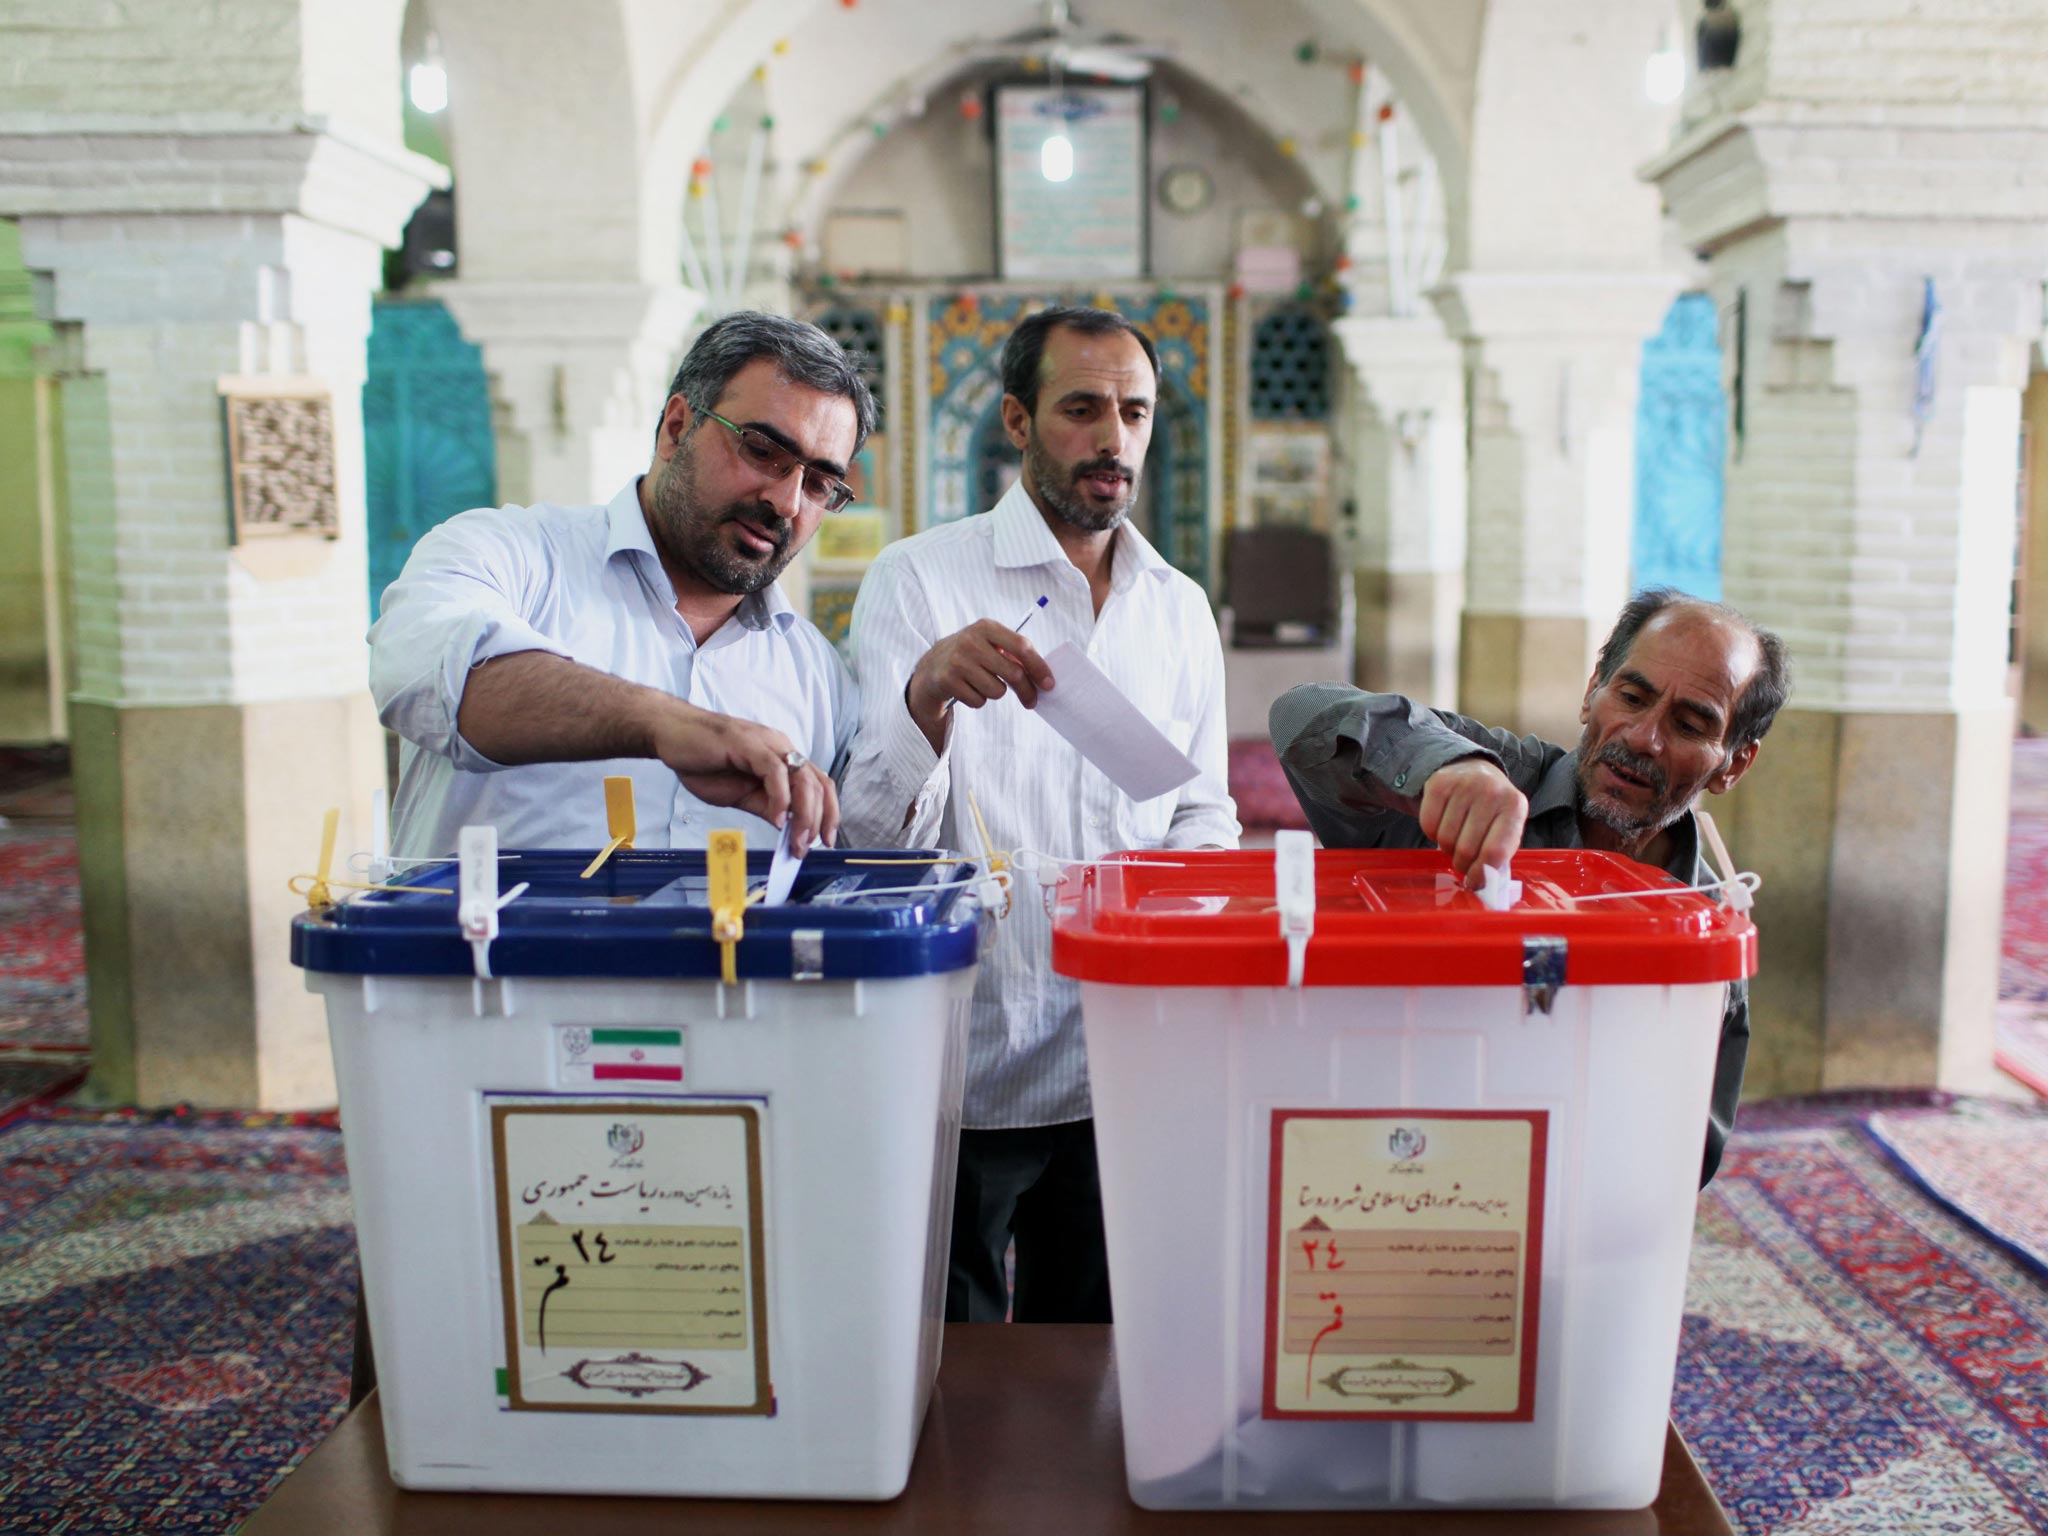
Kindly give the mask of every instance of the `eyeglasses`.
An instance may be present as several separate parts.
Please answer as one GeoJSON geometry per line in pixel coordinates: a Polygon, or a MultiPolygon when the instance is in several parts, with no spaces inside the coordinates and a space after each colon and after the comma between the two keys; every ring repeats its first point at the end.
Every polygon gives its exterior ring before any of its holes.
{"type": "Polygon", "coordinates": [[[706,409],[702,414],[735,433],[743,460],[770,479],[781,480],[799,465],[803,470],[801,488],[803,496],[827,513],[839,511],[856,496],[852,487],[829,472],[808,462],[756,428],[740,426],[706,409]]]}

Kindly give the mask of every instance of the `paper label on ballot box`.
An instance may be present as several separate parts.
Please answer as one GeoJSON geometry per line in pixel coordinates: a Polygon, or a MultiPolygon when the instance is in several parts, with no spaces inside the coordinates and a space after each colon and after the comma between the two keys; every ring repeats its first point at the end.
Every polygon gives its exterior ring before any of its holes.
{"type": "Polygon", "coordinates": [[[514,1410],[766,1415],[775,1411],[768,1362],[761,1143],[764,1106],[756,1101],[696,1099],[637,1100],[488,1095],[494,1163],[509,1406],[514,1410]]]}
{"type": "Polygon", "coordinates": [[[1263,1418],[1527,1421],[1533,1413],[1548,1111],[1275,1109],[1272,1114],[1263,1418]]]}

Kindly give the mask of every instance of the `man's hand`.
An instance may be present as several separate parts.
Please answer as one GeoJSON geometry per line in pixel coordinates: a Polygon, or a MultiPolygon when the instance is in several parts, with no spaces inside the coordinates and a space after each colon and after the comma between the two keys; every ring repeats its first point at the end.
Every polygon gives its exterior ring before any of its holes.
{"type": "Polygon", "coordinates": [[[672,700],[673,707],[656,720],[650,743],[652,754],[672,769],[689,792],[706,803],[743,809],[779,826],[786,812],[791,824],[791,849],[800,858],[816,839],[829,847],[838,834],[839,812],[835,786],[825,770],[807,761],[792,769],[786,759],[796,751],[787,736],[768,727],[672,700]]]}
{"type": "Polygon", "coordinates": [[[1016,632],[991,620],[981,620],[936,643],[919,661],[906,688],[905,701],[911,715],[936,752],[943,748],[945,708],[955,701],[977,709],[1013,690],[1025,708],[1034,708],[1040,691],[1054,687],[1053,676],[1040,654],[1016,632]]]}
{"type": "Polygon", "coordinates": [[[1433,771],[1425,783],[1418,819],[1423,833],[1450,855],[1453,869],[1468,888],[1476,888],[1481,879],[1480,866],[1489,865],[1506,869],[1520,842],[1529,802],[1496,764],[1473,756],[1455,761],[1433,771]]]}
{"type": "Polygon", "coordinates": [[[632,757],[660,759],[701,801],[745,810],[779,826],[789,816],[792,850],[801,855],[818,839],[829,845],[838,834],[839,812],[835,788],[824,766],[805,762],[793,769],[787,760],[796,750],[786,735],[756,723],[702,709],[670,695],[543,652],[520,652],[493,658],[472,669],[459,707],[458,730],[475,750],[503,765],[632,757]]]}

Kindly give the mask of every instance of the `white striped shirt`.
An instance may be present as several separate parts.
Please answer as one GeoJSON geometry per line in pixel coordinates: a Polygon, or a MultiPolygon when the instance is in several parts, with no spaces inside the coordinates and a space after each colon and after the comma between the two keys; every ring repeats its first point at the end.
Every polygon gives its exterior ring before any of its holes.
{"type": "MultiPolygon", "coordinates": [[[[1227,789],[1222,652],[1203,589],[1169,565],[1128,522],[1115,536],[1110,595],[1095,615],[1088,578],[1071,562],[1020,482],[990,512],[926,531],[885,548],[864,577],[852,618],[853,667],[866,707],[840,792],[845,846],[933,845],[980,854],[983,848],[964,794],[971,789],[997,851],[1035,850],[1068,861],[1095,859],[1117,849],[1236,846],[1240,830],[1227,789]],[[903,700],[914,665],[934,643],[982,618],[1016,626],[1044,595],[1050,600],[1025,633],[1043,655],[1070,639],[1202,769],[1198,777],[1171,794],[1135,804],[1038,717],[1008,695],[978,710],[950,709],[944,755],[934,753],[903,700]]],[[[964,1123],[976,1129],[1068,1123],[1091,1115],[1077,985],[1050,969],[1051,926],[1036,882],[1025,877],[979,974],[973,1004],[964,1123]]]]}
{"type": "Polygon", "coordinates": [[[612,774],[633,779],[639,849],[701,848],[720,826],[743,829],[750,847],[774,847],[778,830],[751,813],[701,802],[656,758],[503,766],[477,752],[456,729],[468,673],[486,659],[527,650],[552,653],[702,707],[776,728],[819,765],[839,764],[857,723],[858,704],[849,672],[826,639],[772,585],[743,599],[734,615],[700,645],[676,609],[676,594],[654,548],[634,480],[603,507],[542,504],[467,511],[425,533],[382,601],[382,615],[370,631],[372,689],[384,723],[404,738],[390,847],[398,857],[453,856],[461,826],[494,823],[503,848],[596,848],[608,841],[603,778],[612,774]]]}

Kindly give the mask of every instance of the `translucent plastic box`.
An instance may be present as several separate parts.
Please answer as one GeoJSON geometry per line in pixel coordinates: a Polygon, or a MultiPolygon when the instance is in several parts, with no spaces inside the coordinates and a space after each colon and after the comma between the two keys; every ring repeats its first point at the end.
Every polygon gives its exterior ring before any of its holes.
{"type": "MultiPolygon", "coordinates": [[[[729,984],[711,922],[704,853],[626,852],[583,881],[587,853],[504,854],[499,887],[528,886],[504,907],[483,958],[459,930],[453,894],[376,894],[295,920],[292,955],[327,1001],[390,1465],[405,1488],[869,1499],[902,1490],[936,1372],[971,989],[984,918],[975,897],[948,873],[850,865],[846,854],[813,852],[787,905],[746,907],[729,984]]],[[[407,884],[455,890],[456,868],[411,870],[407,884]]]]}
{"type": "Polygon", "coordinates": [[[1716,1048],[1728,983],[1755,969],[1751,920],[1696,894],[1655,894],[1667,877],[1628,860],[1578,850],[1517,855],[1522,903],[1495,913],[1461,890],[1438,853],[1320,851],[1313,856],[1313,935],[1297,945],[1300,981],[1290,986],[1271,852],[1149,854],[1068,872],[1054,934],[1054,968],[1081,981],[1107,1230],[1128,1478],[1135,1501],[1153,1509],[1467,1506],[1635,1508],[1657,1496],[1716,1048]]]}

